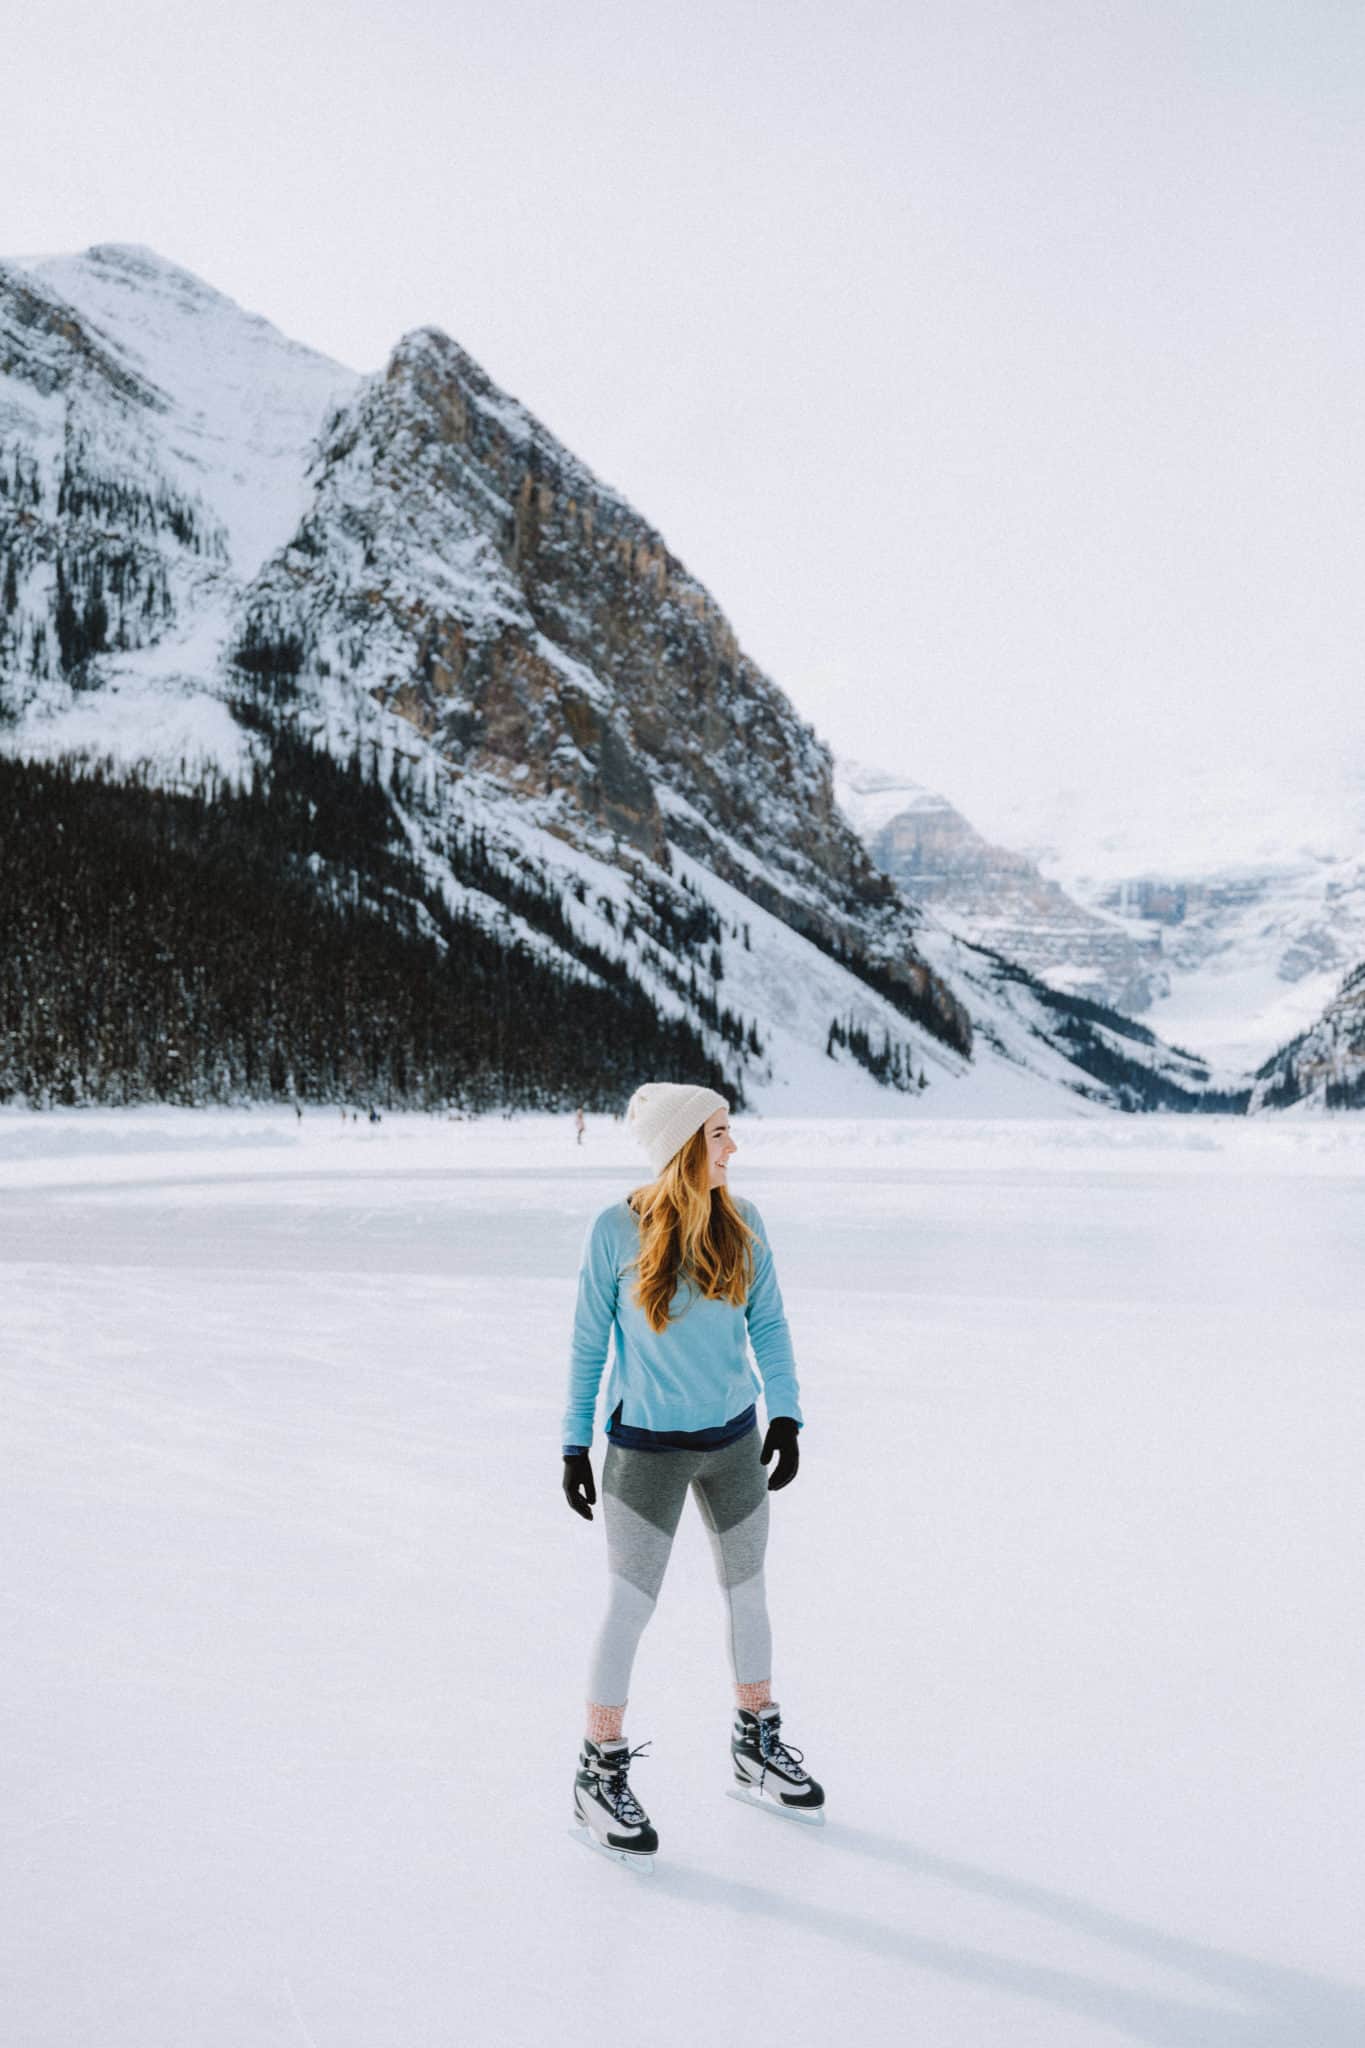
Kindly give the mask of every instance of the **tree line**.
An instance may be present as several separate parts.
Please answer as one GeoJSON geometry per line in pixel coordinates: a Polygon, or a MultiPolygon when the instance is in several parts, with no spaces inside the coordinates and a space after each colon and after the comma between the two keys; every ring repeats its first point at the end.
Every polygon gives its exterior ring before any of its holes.
{"type": "Polygon", "coordinates": [[[893,1040],[887,1031],[883,1030],[880,1044],[874,1043],[871,1034],[851,1016],[843,1019],[836,1017],[831,1020],[827,1037],[826,1055],[833,1059],[837,1048],[846,1050],[881,1084],[902,1093],[927,1087],[927,1077],[923,1070],[916,1077],[912,1064],[913,1047],[910,1042],[893,1040]]]}
{"type": "Polygon", "coordinates": [[[722,1070],[688,1022],[663,1016],[627,973],[606,980],[550,958],[544,949],[449,906],[398,839],[391,800],[370,763],[338,761],[291,732],[278,732],[266,760],[241,788],[210,774],[194,787],[169,791],[105,764],[0,762],[0,1098],[34,1104],[289,1101],[407,1107],[616,1107],[649,1072],[689,1072],[742,1101],[737,1077],[722,1070]]]}

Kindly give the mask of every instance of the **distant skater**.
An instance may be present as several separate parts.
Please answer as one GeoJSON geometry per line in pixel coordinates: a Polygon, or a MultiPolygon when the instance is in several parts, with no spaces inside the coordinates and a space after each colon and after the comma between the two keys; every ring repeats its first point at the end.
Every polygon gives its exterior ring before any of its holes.
{"type": "Polygon", "coordinates": [[[781,1716],[771,1692],[772,1650],[764,1578],[770,1494],[797,1476],[802,1418],[791,1341],[764,1226],[754,1205],[729,1193],[726,1167],[736,1148],[725,1099],[707,1087],[651,1082],[635,1091],[626,1118],[647,1156],[655,1178],[601,1212],[588,1231],[580,1272],[563,1434],[563,1488],[572,1509],[590,1521],[597,1496],[590,1457],[597,1393],[614,1334],[614,1360],[608,1386],[603,1498],[608,1570],[608,1604],[589,1661],[586,1729],[574,1785],[574,1817],[595,1847],[626,1859],[653,1856],[658,1836],[628,1783],[631,1751],[623,1727],[635,1651],[656,1602],[689,1489],[705,1523],[726,1605],[726,1640],[736,1703],[729,1748],[736,1795],[806,1821],[823,1821],[824,1792],[781,1737],[781,1716]],[[769,1419],[761,1450],[754,1397],[759,1383],[745,1341],[752,1344],[769,1419]]]}
{"type": "Polygon", "coordinates": [[[585,1132],[585,1118],[583,1106],[576,1107],[575,1115],[576,1142],[578,1146],[582,1145],[585,1132]]]}

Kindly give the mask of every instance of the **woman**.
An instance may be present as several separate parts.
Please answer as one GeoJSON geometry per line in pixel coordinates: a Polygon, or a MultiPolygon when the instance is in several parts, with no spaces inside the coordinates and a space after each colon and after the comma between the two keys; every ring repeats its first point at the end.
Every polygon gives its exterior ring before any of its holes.
{"type": "Polygon", "coordinates": [[[574,1816],[596,1847],[627,1858],[653,1855],[658,1837],[627,1781],[632,1752],[622,1732],[631,1671],[641,1633],[653,1612],[689,1486],[707,1527],[728,1609],[728,1648],[738,1705],[730,1739],[734,1776],[744,1796],[806,1820],[823,1820],[824,1793],[781,1737],[780,1710],[771,1695],[771,1642],[763,1575],[770,1492],[796,1477],[801,1416],[791,1343],[768,1243],[756,1208],[729,1195],[726,1167],[735,1150],[725,1099],[706,1087],[650,1082],[632,1096],[626,1118],[649,1158],[655,1179],[599,1214],[588,1234],[581,1267],[563,1435],[563,1488],[573,1510],[591,1521],[596,1494],[589,1455],[597,1394],[613,1330],[616,1350],[608,1390],[603,1487],[610,1593],[590,1664],[586,1731],[574,1787],[574,1816]],[[769,1422],[760,1452],[747,1333],[761,1374],[769,1422]],[[777,1464],[766,1484],[763,1470],[776,1452],[777,1464]]]}

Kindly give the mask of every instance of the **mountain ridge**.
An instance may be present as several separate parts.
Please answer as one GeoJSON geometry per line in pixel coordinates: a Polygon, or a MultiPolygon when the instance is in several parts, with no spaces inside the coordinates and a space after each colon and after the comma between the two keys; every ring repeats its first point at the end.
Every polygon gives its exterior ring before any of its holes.
{"type": "MultiPolygon", "coordinates": [[[[1084,1107],[1224,1103],[1207,1070],[1093,1009],[1061,1008],[1025,971],[959,949],[878,870],[836,803],[831,752],[739,645],[723,611],[646,521],[437,328],[410,329],[381,370],[363,378],[306,349],[135,245],[113,245],[41,266],[65,287],[0,270],[0,315],[13,344],[0,366],[0,448],[6,564],[0,667],[6,750],[21,757],[115,750],[171,784],[196,725],[216,772],[278,780],[302,746],[378,781],[394,846],[406,846],[421,880],[404,918],[476,917],[501,942],[541,952],[561,973],[638,990],[659,1018],[681,1021],[752,1099],[924,1106],[947,1084],[974,1100],[1054,1099],[1059,1085],[1084,1107]],[[33,383],[58,357],[70,387],[61,413],[33,383]],[[121,385],[97,360],[105,345],[157,389],[121,385]],[[46,320],[49,344],[25,355],[23,337],[46,320]]],[[[397,916],[394,895],[359,870],[328,883],[397,916]]]]}
{"type": "Polygon", "coordinates": [[[1163,982],[1158,941],[1140,945],[1120,923],[1081,906],[1026,855],[991,843],[942,795],[891,771],[843,758],[836,764],[836,785],[841,803],[880,868],[894,879],[910,899],[932,909],[952,930],[1029,968],[1049,985],[1132,1015],[1146,1011],[1163,982]]]}

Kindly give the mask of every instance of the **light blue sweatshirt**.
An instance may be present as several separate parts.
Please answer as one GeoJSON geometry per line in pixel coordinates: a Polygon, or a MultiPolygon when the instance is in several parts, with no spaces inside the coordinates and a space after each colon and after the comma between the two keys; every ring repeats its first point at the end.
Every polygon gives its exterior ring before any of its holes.
{"type": "Polygon", "coordinates": [[[597,1395],[613,1331],[615,1355],[607,1393],[608,1415],[621,1403],[623,1424],[658,1431],[694,1431],[719,1426],[753,1403],[758,1380],[746,1349],[746,1334],[760,1373],[769,1419],[787,1415],[802,1423],[794,1358],[772,1256],[758,1210],[738,1197],[735,1205],[756,1235],[753,1284],[743,1307],[700,1297],[686,1281],[674,1292],[668,1329],[655,1333],[632,1296],[637,1276],[628,1269],[639,1254],[639,1223],[624,1198],[600,1213],[587,1232],[579,1278],[562,1446],[591,1446],[597,1395]]]}

